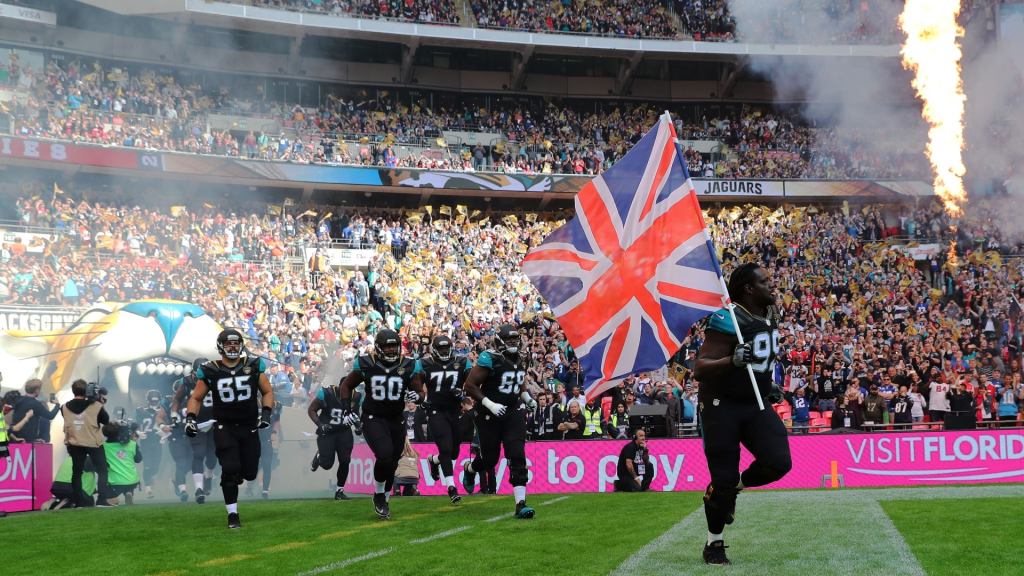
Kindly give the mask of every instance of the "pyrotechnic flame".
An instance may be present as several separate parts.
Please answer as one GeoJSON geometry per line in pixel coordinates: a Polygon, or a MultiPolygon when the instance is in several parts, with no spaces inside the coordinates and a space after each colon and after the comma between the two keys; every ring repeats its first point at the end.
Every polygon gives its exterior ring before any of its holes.
{"type": "Polygon", "coordinates": [[[964,148],[963,123],[965,96],[962,88],[960,59],[962,55],[958,39],[964,35],[964,30],[955,22],[960,10],[960,0],[907,0],[899,21],[901,27],[908,37],[901,50],[904,68],[915,71],[913,86],[924,103],[923,116],[930,124],[929,139],[926,151],[935,172],[934,185],[936,192],[943,200],[947,214],[952,218],[962,214],[961,205],[967,201],[962,179],[966,171],[960,151],[964,148]]]}

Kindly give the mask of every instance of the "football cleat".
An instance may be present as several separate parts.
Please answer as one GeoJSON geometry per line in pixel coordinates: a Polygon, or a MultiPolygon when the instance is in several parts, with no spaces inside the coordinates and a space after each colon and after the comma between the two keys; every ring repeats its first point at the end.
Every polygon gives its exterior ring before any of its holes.
{"type": "Polygon", "coordinates": [[[320,456],[318,451],[314,456],[311,462],[310,467],[311,472],[315,472],[319,468],[320,464],[320,456]]]}
{"type": "Polygon", "coordinates": [[[204,504],[205,502],[206,495],[203,489],[197,489],[195,495],[195,500],[197,504],[204,504]]]}
{"type": "Polygon", "coordinates": [[[532,519],[535,515],[535,510],[527,506],[524,501],[519,501],[516,506],[515,519],[532,519]]]}
{"type": "Polygon", "coordinates": [[[152,491],[152,487],[147,485],[146,490],[146,498],[149,499],[154,499],[154,495],[152,491]]]}
{"type": "Polygon", "coordinates": [[[431,477],[435,482],[440,480],[440,469],[439,464],[440,463],[436,464],[428,457],[429,471],[431,477]]]}
{"type": "Polygon", "coordinates": [[[468,467],[470,463],[468,462],[463,465],[463,475],[462,484],[467,494],[471,494],[474,492],[476,480],[476,473],[470,471],[468,467]]]}
{"type": "Polygon", "coordinates": [[[269,498],[269,491],[265,490],[263,491],[262,492],[261,496],[264,500],[268,500],[269,498]]]}
{"type": "Polygon", "coordinates": [[[725,551],[728,547],[724,545],[724,541],[719,540],[705,545],[703,552],[703,558],[706,564],[716,566],[732,565],[727,557],[725,551]]]}
{"type": "Polygon", "coordinates": [[[228,525],[229,529],[237,529],[242,527],[238,513],[228,513],[228,525]]]}
{"type": "Polygon", "coordinates": [[[455,486],[448,486],[448,495],[452,503],[457,503],[461,501],[461,496],[459,495],[455,486]]]}
{"type": "Polygon", "coordinates": [[[335,497],[334,495],[335,500],[350,500],[350,499],[344,492],[343,488],[337,488],[335,492],[335,497]]]}
{"type": "Polygon", "coordinates": [[[255,495],[253,491],[252,486],[247,486],[245,490],[245,495],[249,497],[255,497],[255,495]]]}
{"type": "Polygon", "coordinates": [[[375,493],[373,496],[373,500],[375,511],[380,519],[385,520],[390,519],[389,505],[385,494],[381,493],[375,493]]]}

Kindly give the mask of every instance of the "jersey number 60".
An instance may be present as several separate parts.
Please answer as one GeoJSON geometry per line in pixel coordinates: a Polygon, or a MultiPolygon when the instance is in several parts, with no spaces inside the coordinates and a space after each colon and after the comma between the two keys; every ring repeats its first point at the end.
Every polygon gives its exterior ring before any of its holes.
{"type": "Polygon", "coordinates": [[[374,400],[381,401],[387,400],[394,401],[400,400],[402,396],[403,378],[395,376],[390,377],[380,376],[375,376],[371,378],[371,396],[374,400]]]}

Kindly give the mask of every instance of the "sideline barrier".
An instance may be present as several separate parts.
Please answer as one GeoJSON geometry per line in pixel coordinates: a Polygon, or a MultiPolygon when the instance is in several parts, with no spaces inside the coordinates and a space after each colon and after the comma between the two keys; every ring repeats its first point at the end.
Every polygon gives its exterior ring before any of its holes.
{"type": "MultiPolygon", "coordinates": [[[[1024,429],[994,431],[846,434],[789,437],[794,468],[780,481],[769,486],[778,489],[806,489],[832,485],[833,471],[838,485],[849,487],[875,487],[1012,482],[1024,479],[1024,429]]],[[[580,492],[609,492],[613,490],[618,454],[626,441],[527,442],[526,453],[530,470],[529,492],[534,494],[580,492]]],[[[647,442],[656,473],[650,489],[656,491],[704,490],[710,480],[701,439],[672,439],[647,442]]],[[[366,444],[358,444],[354,447],[346,491],[353,493],[372,493],[373,456],[366,444]]],[[[417,443],[412,446],[419,452],[420,492],[424,495],[444,495],[444,483],[431,481],[427,457],[436,453],[435,445],[417,443]]],[[[499,494],[511,494],[506,463],[503,458],[496,470],[499,494]]],[[[469,446],[463,444],[456,473],[461,481],[461,462],[469,460],[469,446]]],[[[744,448],[741,457],[741,468],[745,468],[753,459],[744,448]]]]}
{"type": "Polygon", "coordinates": [[[10,458],[0,458],[0,511],[15,512],[38,510],[51,497],[50,490],[53,478],[52,459],[53,446],[46,444],[35,444],[14,443],[9,444],[10,458]]]}

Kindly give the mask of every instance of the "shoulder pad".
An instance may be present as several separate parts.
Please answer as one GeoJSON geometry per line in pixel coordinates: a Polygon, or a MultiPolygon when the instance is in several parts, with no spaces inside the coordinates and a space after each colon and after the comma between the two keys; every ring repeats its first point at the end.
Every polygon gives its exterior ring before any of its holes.
{"type": "Polygon", "coordinates": [[[732,335],[736,333],[730,317],[730,311],[724,307],[712,313],[709,318],[708,329],[718,332],[732,335]]]}

